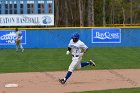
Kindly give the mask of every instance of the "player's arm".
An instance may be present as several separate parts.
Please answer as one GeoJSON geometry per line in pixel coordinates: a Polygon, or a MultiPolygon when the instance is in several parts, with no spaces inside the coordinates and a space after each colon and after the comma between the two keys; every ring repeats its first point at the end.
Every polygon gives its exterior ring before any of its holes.
{"type": "Polygon", "coordinates": [[[86,53],[88,50],[88,48],[84,48],[82,52],[82,53],[86,53]]]}
{"type": "Polygon", "coordinates": [[[82,56],[88,51],[88,47],[82,42],[81,44],[82,52],[81,51],[80,56],[82,56]]]}
{"type": "Polygon", "coordinates": [[[71,50],[71,48],[69,46],[68,49],[69,53],[71,50]]]}
{"type": "Polygon", "coordinates": [[[88,51],[88,47],[82,42],[80,46],[81,46],[82,52],[82,53],[86,53],[88,51]]]}
{"type": "Polygon", "coordinates": [[[66,55],[69,55],[71,51],[71,48],[69,46],[68,49],[66,53],[66,55]]]}
{"type": "Polygon", "coordinates": [[[82,53],[81,51],[80,56],[83,56],[88,50],[88,48],[82,48],[82,53]]]}
{"type": "Polygon", "coordinates": [[[72,40],[69,41],[71,42],[69,42],[67,50],[66,55],[69,55],[71,51],[71,47],[70,47],[72,40]]]}

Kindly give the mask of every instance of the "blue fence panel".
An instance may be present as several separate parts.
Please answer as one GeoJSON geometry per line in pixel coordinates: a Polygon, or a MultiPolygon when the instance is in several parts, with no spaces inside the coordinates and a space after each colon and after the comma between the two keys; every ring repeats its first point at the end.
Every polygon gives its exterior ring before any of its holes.
{"type": "MultiPolygon", "coordinates": [[[[80,35],[80,40],[84,42],[88,47],[139,47],[140,45],[140,28],[122,28],[121,31],[121,43],[93,43],[92,40],[93,39],[92,34],[92,30],[94,29],[87,28],[80,29],[80,28],[78,29],[58,29],[36,30],[26,30],[26,45],[23,45],[24,48],[66,48],[71,38],[71,35],[76,32],[78,32],[80,35]]],[[[0,45],[0,48],[15,48],[15,45],[0,45]]],[[[93,28],[95,29],[97,28],[93,28]]],[[[0,35],[1,37],[1,33],[0,35]]]]}
{"type": "Polygon", "coordinates": [[[139,47],[140,45],[140,28],[124,28],[123,30],[122,28],[122,32],[123,36],[121,37],[123,37],[122,42],[123,40],[122,45],[123,46],[128,47],[126,46],[130,47],[128,46],[139,47]]]}

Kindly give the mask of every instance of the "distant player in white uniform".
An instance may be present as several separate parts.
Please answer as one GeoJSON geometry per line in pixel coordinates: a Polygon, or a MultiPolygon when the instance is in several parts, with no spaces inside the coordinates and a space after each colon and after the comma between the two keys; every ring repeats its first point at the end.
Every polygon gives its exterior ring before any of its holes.
{"type": "Polygon", "coordinates": [[[88,49],[88,47],[80,40],[79,39],[79,34],[78,33],[74,33],[72,36],[72,40],[71,38],[69,45],[68,46],[68,51],[66,53],[67,55],[71,53],[72,55],[72,61],[69,67],[68,71],[66,75],[63,79],[59,79],[59,81],[61,84],[65,84],[68,79],[71,75],[75,68],[80,69],[80,68],[88,65],[95,66],[95,62],[92,60],[91,60],[87,62],[82,62],[81,64],[82,57],[84,54],[88,49]]]}
{"type": "Polygon", "coordinates": [[[24,52],[24,49],[22,45],[22,32],[16,28],[16,51],[20,50],[19,49],[20,46],[21,51],[24,52]]]}

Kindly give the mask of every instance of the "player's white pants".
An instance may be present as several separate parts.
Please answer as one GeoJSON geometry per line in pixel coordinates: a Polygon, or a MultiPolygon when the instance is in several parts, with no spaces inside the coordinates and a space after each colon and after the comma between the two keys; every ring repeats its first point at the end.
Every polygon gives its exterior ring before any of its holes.
{"type": "Polygon", "coordinates": [[[23,48],[22,43],[18,43],[20,44],[16,46],[17,51],[18,49],[19,46],[22,50],[23,48]]]}
{"type": "Polygon", "coordinates": [[[19,45],[22,50],[23,48],[22,43],[19,44],[19,45]]]}
{"type": "Polygon", "coordinates": [[[16,45],[16,51],[18,51],[18,47],[19,47],[23,50],[22,51],[24,50],[20,39],[19,41],[19,45],[16,45]]]}
{"type": "Polygon", "coordinates": [[[68,71],[73,72],[75,68],[80,69],[81,67],[81,63],[82,57],[72,57],[72,61],[69,67],[68,71]]]}

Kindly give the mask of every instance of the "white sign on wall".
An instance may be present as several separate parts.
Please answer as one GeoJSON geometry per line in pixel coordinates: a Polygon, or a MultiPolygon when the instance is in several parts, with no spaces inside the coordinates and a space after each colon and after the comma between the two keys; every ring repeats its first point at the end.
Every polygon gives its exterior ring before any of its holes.
{"type": "Polygon", "coordinates": [[[22,14],[18,14],[14,15],[0,15],[0,26],[53,26],[54,24],[54,15],[52,14],[26,14],[20,15],[22,14]]]}
{"type": "MultiPolygon", "coordinates": [[[[16,37],[16,31],[14,30],[0,30],[0,45],[15,45],[16,37]]],[[[22,37],[21,35],[22,40],[22,44],[26,44],[26,30],[20,30],[22,33],[22,37]]]]}

